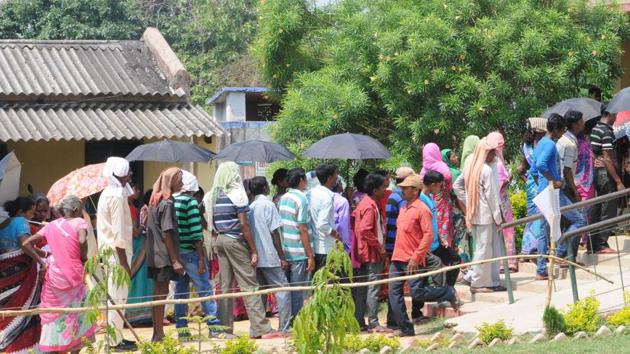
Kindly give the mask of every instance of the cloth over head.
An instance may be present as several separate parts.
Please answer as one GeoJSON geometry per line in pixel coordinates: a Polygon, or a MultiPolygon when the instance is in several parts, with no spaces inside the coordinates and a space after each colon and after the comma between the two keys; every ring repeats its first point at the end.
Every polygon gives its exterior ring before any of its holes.
{"type": "Polygon", "coordinates": [[[471,136],[466,137],[463,144],[462,153],[460,163],[460,170],[464,171],[465,167],[465,163],[468,157],[474,154],[476,148],[478,143],[479,143],[480,139],[478,136],[474,135],[469,135],[471,136]]]}
{"type": "Polygon", "coordinates": [[[450,154],[451,156],[452,150],[450,149],[442,149],[441,152],[443,162],[446,163],[450,170],[452,176],[453,182],[460,176],[461,172],[458,167],[458,166],[452,163],[450,159],[450,154]]]}
{"type": "Polygon", "coordinates": [[[220,164],[215,175],[213,185],[209,192],[205,195],[203,200],[207,214],[208,225],[214,228],[213,217],[213,210],[220,192],[224,192],[236,207],[244,207],[249,204],[249,200],[243,184],[242,178],[240,174],[239,166],[234,162],[228,161],[220,164]]]}
{"type": "Polygon", "coordinates": [[[546,133],[547,131],[547,118],[535,117],[531,117],[533,118],[528,118],[528,122],[529,126],[534,132],[539,133],[546,133]]]}
{"type": "Polygon", "coordinates": [[[182,178],[182,170],[176,167],[172,167],[165,170],[163,170],[153,186],[153,191],[150,199],[149,206],[154,207],[158,205],[161,201],[170,198],[172,194],[179,192],[181,191],[177,190],[173,190],[173,185],[181,184],[182,178]]]}
{"type": "Polygon", "coordinates": [[[199,186],[197,178],[193,174],[188,171],[184,170],[182,170],[182,184],[183,182],[182,192],[191,192],[195,193],[199,190],[199,186]]]}
{"type": "Polygon", "coordinates": [[[452,176],[449,168],[447,164],[443,162],[441,153],[439,148],[437,144],[433,143],[429,143],[423,147],[422,156],[423,154],[422,168],[420,172],[420,178],[423,178],[427,171],[433,171],[438,172],[443,175],[445,180],[449,180],[452,181],[452,176]]]}
{"type": "Polygon", "coordinates": [[[496,131],[488,134],[487,138],[489,143],[497,146],[496,153],[498,158],[497,165],[497,171],[499,179],[499,189],[510,178],[510,174],[506,166],[506,162],[503,155],[503,151],[505,143],[503,135],[496,131]]]}
{"type": "Polygon", "coordinates": [[[103,176],[107,178],[110,186],[123,187],[117,177],[125,177],[129,175],[130,171],[130,166],[129,162],[125,159],[120,157],[109,157],[106,161],[105,165],[103,168],[103,176]]]}
{"type": "Polygon", "coordinates": [[[475,152],[470,163],[466,167],[464,172],[465,184],[465,188],[467,197],[466,210],[466,222],[468,227],[471,227],[471,221],[478,211],[479,199],[480,177],[488,155],[490,151],[497,149],[496,142],[492,143],[487,138],[483,138],[477,145],[475,152]]]}

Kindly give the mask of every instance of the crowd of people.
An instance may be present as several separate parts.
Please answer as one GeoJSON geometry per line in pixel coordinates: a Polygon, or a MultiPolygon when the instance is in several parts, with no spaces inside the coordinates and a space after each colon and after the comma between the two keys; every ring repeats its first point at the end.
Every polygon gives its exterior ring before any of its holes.
{"type": "MultiPolygon", "coordinates": [[[[402,166],[393,171],[360,169],[353,177],[353,189],[346,185],[336,165],[325,162],[309,173],[301,168],[275,170],[270,184],[262,175],[243,182],[238,164],[226,161],[219,165],[210,190],[205,194],[192,173],[176,167],[165,169],[142,199],[138,187],[132,186],[129,162],[122,158],[109,157],[102,172],[109,183],[98,199],[95,221],[85,212],[85,201],[69,195],[53,207],[44,196],[20,197],[4,206],[0,227],[0,301],[2,308],[81,307],[91,282],[84,279],[84,262],[98,250],[111,249],[108,264],[119,266],[133,278],[129,287],[108,277],[109,302],[119,304],[166,299],[170,292],[177,300],[190,297],[192,281],[197,296],[309,284],[313,274],[326,265],[327,256],[340,242],[352,261],[355,282],[369,282],[387,277],[392,278],[500,256],[500,242],[504,242],[508,255],[518,255],[514,230],[500,225],[514,220],[508,190],[513,178],[522,178],[527,194],[527,214],[538,213],[532,199],[547,186],[559,189],[561,206],[624,188],[614,154],[615,137],[612,128],[615,117],[604,110],[600,119],[588,127],[579,111],[542,118],[530,118],[522,147],[522,162],[513,177],[504,155],[505,138],[496,130],[484,137],[468,136],[460,149],[441,149],[434,142],[423,145],[421,169],[402,166]]],[[[425,301],[456,309],[461,305],[454,287],[457,282],[469,285],[472,293],[506,291],[500,282],[501,266],[496,262],[457,268],[432,276],[405,281],[395,280],[386,286],[371,285],[354,289],[355,314],[362,331],[414,336],[414,324],[428,319],[422,313],[425,301]],[[386,323],[379,321],[379,301],[388,301],[386,323]],[[411,317],[406,309],[405,294],[412,297],[411,317]]],[[[93,338],[98,326],[81,313],[36,315],[0,319],[0,351],[17,352],[38,346],[44,352],[78,352],[86,339],[93,338]]],[[[242,298],[242,312],[249,319],[251,338],[272,338],[288,336],[292,322],[308,299],[303,291],[279,292],[267,297],[249,296],[242,298]],[[266,314],[277,311],[280,325],[274,330],[266,314]]],[[[233,321],[240,316],[232,298],[200,303],[212,338],[232,338],[233,321]]],[[[550,226],[542,219],[525,226],[521,253],[545,255],[549,252],[550,226]]],[[[597,207],[564,213],[566,230],[574,230],[588,223],[615,216],[618,207],[614,200],[597,207]]],[[[154,342],[164,338],[165,306],[128,310],[125,315],[131,323],[152,322],[154,342]]],[[[607,240],[609,233],[602,232],[558,244],[558,255],[564,257],[576,251],[580,241],[592,253],[611,253],[607,240]]],[[[109,311],[107,321],[116,332],[108,344],[118,351],[133,350],[137,344],[123,337],[123,312],[109,311]]],[[[187,305],[174,305],[174,319],[180,338],[187,339],[187,305]]],[[[538,257],[536,280],[548,279],[546,258],[538,257]]],[[[509,261],[509,271],[518,271],[518,260],[509,261]]]]}

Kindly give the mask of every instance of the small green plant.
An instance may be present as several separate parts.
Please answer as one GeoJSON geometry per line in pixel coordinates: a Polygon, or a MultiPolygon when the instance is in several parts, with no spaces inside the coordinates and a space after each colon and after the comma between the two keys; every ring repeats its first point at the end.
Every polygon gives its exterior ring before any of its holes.
{"type": "MultiPolygon", "coordinates": [[[[615,313],[611,315],[607,318],[607,324],[611,326],[618,326],[622,325],[626,326],[630,325],[630,306],[626,306],[620,310],[615,313]]],[[[624,292],[625,303],[628,304],[630,301],[630,292],[624,292]]]]}
{"type": "Polygon", "coordinates": [[[326,265],[315,273],[313,281],[314,289],[312,297],[296,317],[293,329],[293,337],[297,352],[304,354],[316,353],[320,351],[324,353],[342,353],[346,335],[357,334],[359,330],[359,326],[354,316],[355,308],[350,289],[340,287],[342,276],[348,276],[352,282],[352,268],[350,259],[343,249],[342,243],[338,243],[336,248],[333,248],[327,257],[326,265]]]}
{"type": "Polygon", "coordinates": [[[141,354],[194,354],[195,352],[193,348],[183,346],[178,340],[171,337],[167,335],[159,342],[145,341],[138,343],[138,348],[141,354]]]}
{"type": "Polygon", "coordinates": [[[384,335],[370,335],[364,338],[358,335],[351,335],[345,337],[344,344],[344,350],[351,352],[357,352],[364,348],[368,349],[372,352],[379,352],[383,348],[387,346],[395,350],[400,347],[400,342],[397,337],[389,338],[384,335]]]}
{"type": "Polygon", "coordinates": [[[257,347],[254,341],[251,340],[245,336],[240,337],[229,341],[225,343],[225,347],[220,350],[220,354],[252,354],[257,351],[257,347]]]}
{"type": "Polygon", "coordinates": [[[546,329],[547,335],[551,337],[561,332],[566,332],[567,330],[566,323],[563,315],[555,307],[551,306],[545,309],[543,316],[543,322],[546,329]]]}
{"type": "Polygon", "coordinates": [[[497,337],[503,341],[510,339],[514,330],[508,328],[503,320],[501,320],[493,324],[489,324],[485,322],[477,328],[479,332],[479,337],[484,343],[488,344],[497,337]]]}
{"type": "Polygon", "coordinates": [[[592,333],[596,331],[601,324],[602,320],[598,313],[600,302],[592,295],[572,305],[569,305],[569,310],[564,315],[568,334],[572,334],[580,331],[584,331],[588,333],[592,333]]]}
{"type": "MultiPolygon", "coordinates": [[[[115,253],[112,248],[103,248],[85,263],[84,272],[94,280],[94,286],[90,289],[85,298],[84,303],[93,309],[87,313],[88,322],[95,324],[100,313],[99,306],[104,304],[109,305],[109,280],[111,278],[113,285],[119,288],[130,285],[131,281],[129,274],[124,268],[116,263],[111,261],[114,257],[115,253]]],[[[117,332],[115,328],[107,324],[105,327],[106,332],[105,339],[105,352],[110,352],[109,347],[110,339],[115,340],[117,336],[117,332]]],[[[110,311],[105,311],[105,323],[108,323],[107,317],[110,311]]],[[[93,346],[87,350],[95,350],[93,346]]]]}
{"type": "MultiPolygon", "coordinates": [[[[527,216],[527,198],[526,193],[523,189],[519,188],[515,188],[514,190],[509,191],[509,197],[513,212],[513,216],[514,220],[522,218],[527,216]]],[[[520,251],[521,248],[524,229],[524,224],[521,224],[514,227],[514,235],[516,243],[515,248],[520,251]]]]}

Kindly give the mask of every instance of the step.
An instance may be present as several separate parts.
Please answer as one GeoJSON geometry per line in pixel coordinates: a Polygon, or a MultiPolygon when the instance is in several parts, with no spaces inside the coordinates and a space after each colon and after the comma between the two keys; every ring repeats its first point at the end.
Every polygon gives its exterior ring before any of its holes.
{"type": "MultiPolygon", "coordinates": [[[[470,292],[470,287],[463,285],[456,285],[456,289],[459,299],[465,303],[478,303],[497,304],[508,303],[508,297],[507,292],[479,293],[474,294],[470,292]]],[[[530,296],[537,294],[533,292],[521,291],[513,291],[515,301],[526,298],[530,296]]]]}

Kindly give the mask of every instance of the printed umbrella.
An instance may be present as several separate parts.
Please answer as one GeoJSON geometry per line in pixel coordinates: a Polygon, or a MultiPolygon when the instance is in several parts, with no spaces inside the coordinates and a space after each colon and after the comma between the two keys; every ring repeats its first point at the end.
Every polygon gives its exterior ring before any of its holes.
{"type": "Polygon", "coordinates": [[[564,116],[567,111],[572,110],[582,112],[584,121],[586,121],[601,116],[601,102],[598,101],[591,98],[583,97],[578,98],[572,98],[557,103],[542,113],[542,117],[549,118],[554,113],[564,116]]]}
{"type": "Polygon", "coordinates": [[[322,159],[343,159],[354,160],[377,159],[389,159],[391,155],[387,148],[374,138],[359,134],[345,133],[336,135],[329,136],[322,139],[310,146],[302,155],[308,157],[322,159]]]}
{"type": "Polygon", "coordinates": [[[271,142],[254,139],[229,145],[217,154],[214,158],[216,160],[227,160],[237,162],[264,162],[269,163],[284,160],[291,160],[295,158],[294,154],[290,152],[287,148],[279,144],[271,142]]]}
{"type": "Polygon", "coordinates": [[[206,163],[210,161],[215,154],[211,151],[194,144],[166,139],[161,141],[141,145],[137,147],[125,157],[129,161],[147,161],[170,162],[178,163],[179,162],[202,162],[206,163]]]}
{"type": "Polygon", "coordinates": [[[69,195],[74,195],[81,199],[100,192],[107,187],[108,183],[107,179],[102,174],[104,163],[85,166],[68,174],[53,184],[47,195],[51,205],[56,206],[65,197],[69,195]]]}
{"type": "Polygon", "coordinates": [[[0,206],[6,202],[17,198],[19,194],[19,187],[21,168],[21,164],[13,151],[4,157],[0,162],[0,206]]]}

